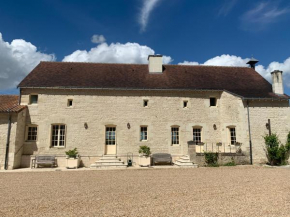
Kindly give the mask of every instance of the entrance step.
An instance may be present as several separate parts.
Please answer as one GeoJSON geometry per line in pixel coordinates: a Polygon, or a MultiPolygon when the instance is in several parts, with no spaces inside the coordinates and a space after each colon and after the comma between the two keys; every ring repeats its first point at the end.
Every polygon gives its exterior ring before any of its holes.
{"type": "Polygon", "coordinates": [[[110,168],[125,168],[128,166],[115,155],[104,155],[97,161],[95,161],[95,163],[90,165],[90,168],[109,169],[110,168]]]}
{"type": "Polygon", "coordinates": [[[175,162],[174,164],[180,167],[190,167],[197,168],[198,166],[199,165],[195,164],[191,161],[190,162],[190,158],[189,155],[185,155],[181,157],[176,161],[175,162]]]}

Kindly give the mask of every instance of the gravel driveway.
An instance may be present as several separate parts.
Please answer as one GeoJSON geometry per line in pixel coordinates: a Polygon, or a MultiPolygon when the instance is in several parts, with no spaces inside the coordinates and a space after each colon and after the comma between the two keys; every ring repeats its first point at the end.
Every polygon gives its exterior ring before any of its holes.
{"type": "Polygon", "coordinates": [[[245,166],[238,167],[203,168],[193,169],[154,169],[132,170],[110,170],[106,171],[94,170],[90,171],[48,172],[16,172],[0,174],[0,216],[290,216],[290,169],[268,168],[245,166]]]}

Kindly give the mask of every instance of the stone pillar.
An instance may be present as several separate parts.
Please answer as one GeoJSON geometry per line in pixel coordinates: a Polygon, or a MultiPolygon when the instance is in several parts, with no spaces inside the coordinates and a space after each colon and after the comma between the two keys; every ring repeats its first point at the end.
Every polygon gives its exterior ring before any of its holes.
{"type": "Polygon", "coordinates": [[[196,145],[191,141],[189,141],[188,144],[188,154],[190,158],[190,161],[194,162],[192,163],[197,163],[196,152],[196,145]]]}

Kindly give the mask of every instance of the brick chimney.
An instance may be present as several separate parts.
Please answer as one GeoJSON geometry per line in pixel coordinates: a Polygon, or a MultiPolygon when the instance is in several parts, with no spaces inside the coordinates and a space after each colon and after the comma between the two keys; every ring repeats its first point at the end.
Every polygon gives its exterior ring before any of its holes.
{"type": "Polygon", "coordinates": [[[277,70],[273,70],[275,71],[271,72],[272,80],[272,89],[275,94],[284,94],[283,82],[282,71],[277,70]]]}
{"type": "Polygon", "coordinates": [[[162,55],[149,55],[148,58],[149,64],[148,68],[149,66],[149,73],[162,73],[163,71],[162,59],[162,55]]]}

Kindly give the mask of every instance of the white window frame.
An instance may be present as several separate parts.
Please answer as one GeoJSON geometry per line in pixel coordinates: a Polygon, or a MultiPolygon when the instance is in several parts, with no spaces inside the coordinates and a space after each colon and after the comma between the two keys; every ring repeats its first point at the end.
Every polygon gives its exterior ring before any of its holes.
{"type": "Polygon", "coordinates": [[[55,148],[65,148],[66,144],[66,136],[67,126],[64,124],[52,124],[51,127],[51,134],[50,147],[55,148]],[[54,130],[53,128],[54,126],[58,126],[57,133],[57,140],[54,140],[54,130]],[[61,126],[64,126],[64,139],[62,140],[60,140],[61,134],[61,126]],[[53,142],[56,141],[57,141],[57,145],[53,145],[53,142]],[[60,142],[63,141],[63,145],[60,145],[60,142]]]}
{"type": "Polygon", "coordinates": [[[171,144],[172,146],[176,145],[180,145],[180,127],[178,126],[171,126],[171,144]],[[177,135],[175,135],[176,139],[174,139],[173,132],[177,132],[177,135]]]}
{"type": "Polygon", "coordinates": [[[140,126],[140,141],[148,141],[148,127],[149,126],[144,125],[140,126]],[[145,134],[145,138],[147,139],[141,139],[144,138],[142,134],[143,131],[145,134]],[[143,129],[146,128],[146,132],[145,130],[141,130],[143,129]]]}
{"type": "MultiPolygon", "coordinates": [[[[106,126],[105,129],[105,145],[116,145],[116,138],[117,140],[116,132],[116,126],[106,126]],[[107,132],[114,132],[114,140],[111,139],[107,139],[107,132]],[[111,130],[114,128],[115,130],[111,130]],[[115,141],[114,142],[114,143],[111,142],[115,141]],[[110,130],[107,130],[108,129],[110,130]]],[[[110,138],[110,134],[109,137],[110,138]]]]}
{"type": "Polygon", "coordinates": [[[202,133],[202,127],[193,127],[192,130],[192,136],[193,142],[197,143],[195,144],[202,143],[202,138],[203,140],[202,133]],[[194,131],[196,130],[200,130],[200,136],[199,134],[200,140],[201,141],[197,142],[194,140],[194,131]]]}
{"type": "Polygon", "coordinates": [[[36,142],[38,139],[38,125],[34,124],[29,124],[31,125],[27,125],[26,128],[25,141],[28,142],[36,142]],[[36,139],[34,140],[30,140],[28,139],[29,137],[29,128],[36,128],[36,139]]]}

